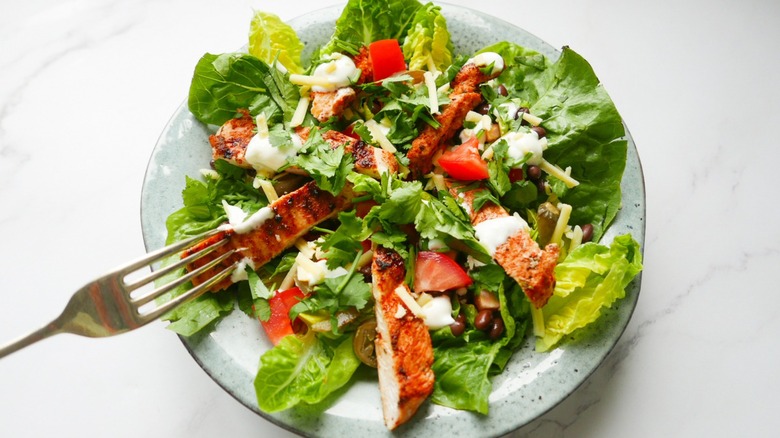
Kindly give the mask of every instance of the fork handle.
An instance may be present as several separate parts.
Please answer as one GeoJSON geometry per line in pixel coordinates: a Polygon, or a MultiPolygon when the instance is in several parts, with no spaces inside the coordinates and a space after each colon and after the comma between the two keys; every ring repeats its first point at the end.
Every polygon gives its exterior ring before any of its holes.
{"type": "Polygon", "coordinates": [[[57,321],[53,321],[45,326],[29,334],[7,344],[1,347],[0,348],[0,359],[34,343],[56,334],[63,332],[61,325],[57,321]]]}

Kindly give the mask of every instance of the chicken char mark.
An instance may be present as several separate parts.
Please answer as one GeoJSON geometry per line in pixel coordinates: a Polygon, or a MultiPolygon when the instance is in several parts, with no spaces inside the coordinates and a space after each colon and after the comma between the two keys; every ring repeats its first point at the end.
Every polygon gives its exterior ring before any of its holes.
{"type": "MultiPolygon", "coordinates": [[[[231,249],[236,249],[237,253],[218,265],[193,279],[193,284],[200,284],[226,267],[246,257],[250,259],[256,267],[262,266],[291,246],[314,226],[332,217],[351,204],[351,193],[346,193],[336,196],[318,188],[313,181],[281,197],[269,206],[275,215],[253,230],[242,234],[234,233],[229,242],[207,256],[188,265],[187,269],[191,271],[208,263],[231,249]]],[[[232,280],[228,278],[211,288],[212,292],[224,289],[232,284],[232,280]]]]}
{"type": "Polygon", "coordinates": [[[391,430],[411,419],[433,390],[434,376],[431,367],[433,363],[433,352],[430,335],[424,321],[413,313],[403,302],[396,292],[396,288],[403,287],[409,293],[408,287],[403,283],[405,276],[405,267],[403,259],[397,252],[378,246],[375,251],[372,265],[373,289],[377,322],[377,337],[375,341],[377,358],[379,382],[385,424],[391,430]]]}

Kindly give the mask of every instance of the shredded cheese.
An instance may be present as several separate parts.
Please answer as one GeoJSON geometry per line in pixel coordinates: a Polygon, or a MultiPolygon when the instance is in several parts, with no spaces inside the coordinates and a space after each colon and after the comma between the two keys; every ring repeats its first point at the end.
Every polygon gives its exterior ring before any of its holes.
{"type": "Polygon", "coordinates": [[[440,114],[438,101],[437,90],[434,77],[432,73],[429,71],[423,73],[423,75],[428,92],[429,106],[431,110],[431,114],[440,114]]]}
{"type": "Polygon", "coordinates": [[[422,317],[423,313],[422,309],[409,292],[407,287],[403,284],[400,284],[394,291],[396,294],[406,306],[414,315],[418,317],[422,317]]]}
{"type": "Polygon", "coordinates": [[[395,147],[384,134],[375,120],[372,119],[365,122],[365,126],[369,131],[372,137],[379,145],[383,149],[389,152],[394,153],[398,150],[395,147]]]}
{"type": "Polygon", "coordinates": [[[277,193],[272,183],[268,180],[257,176],[253,182],[253,186],[256,188],[261,188],[270,203],[274,202],[279,198],[277,193]]]}
{"type": "Polygon", "coordinates": [[[263,137],[269,137],[269,131],[265,114],[261,113],[256,117],[257,131],[257,135],[263,137]]]}
{"type": "Polygon", "coordinates": [[[568,188],[572,188],[578,186],[579,182],[570,176],[570,168],[568,173],[559,167],[554,165],[543,159],[539,164],[540,169],[564,182],[564,183],[568,188]]]}
{"type": "Polygon", "coordinates": [[[372,261],[373,256],[373,252],[374,251],[370,250],[366,252],[358,259],[356,268],[360,268],[372,261]]]}
{"type": "Polygon", "coordinates": [[[289,77],[290,82],[296,85],[307,86],[313,86],[332,87],[337,86],[337,84],[325,77],[309,75],[295,74],[291,74],[289,77]]]}
{"type": "Polygon", "coordinates": [[[296,107],[296,109],[291,119],[290,124],[291,127],[296,127],[300,126],[303,122],[307,113],[308,108],[310,101],[310,96],[306,95],[300,98],[296,107]]]}
{"type": "Polygon", "coordinates": [[[570,239],[570,243],[569,252],[573,251],[577,247],[582,244],[583,231],[579,225],[575,225],[573,229],[565,235],[570,239]]]}
{"type": "Polygon", "coordinates": [[[279,287],[279,290],[286,290],[291,288],[294,284],[294,278],[297,271],[297,261],[292,263],[293,264],[285,277],[282,281],[279,287]]]}
{"type": "Polygon", "coordinates": [[[523,111],[522,116],[523,120],[524,120],[533,126],[539,126],[542,122],[543,120],[539,117],[523,111]]]}
{"type": "Polygon", "coordinates": [[[492,145],[489,145],[485,150],[481,156],[482,160],[488,161],[492,159],[494,155],[494,151],[492,145]]]}
{"type": "Polygon", "coordinates": [[[309,242],[301,238],[299,238],[295,243],[296,248],[299,250],[301,254],[310,260],[314,256],[315,252],[309,243],[309,242]]]}
{"type": "Polygon", "coordinates": [[[557,206],[560,211],[559,217],[549,242],[557,244],[561,247],[562,239],[563,235],[566,229],[572,210],[572,206],[568,204],[560,203],[557,206]]]}

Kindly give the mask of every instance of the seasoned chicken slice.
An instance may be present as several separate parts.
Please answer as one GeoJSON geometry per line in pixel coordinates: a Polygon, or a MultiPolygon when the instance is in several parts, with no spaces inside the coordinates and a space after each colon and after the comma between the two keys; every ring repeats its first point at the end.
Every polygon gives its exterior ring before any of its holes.
{"type": "Polygon", "coordinates": [[[333,91],[312,91],[311,94],[312,101],[311,112],[314,117],[321,122],[325,122],[332,117],[339,117],[350,104],[355,101],[357,95],[353,88],[348,87],[344,87],[333,91]]]}
{"type": "MultiPolygon", "coordinates": [[[[265,220],[259,220],[256,227],[244,233],[229,231],[233,233],[228,243],[209,255],[191,264],[187,269],[194,270],[233,248],[237,249],[238,253],[212,269],[192,280],[195,285],[199,284],[233,263],[246,258],[256,267],[261,266],[282,253],[314,226],[333,216],[350,205],[351,194],[346,192],[336,196],[318,188],[314,182],[309,182],[300,188],[281,197],[258,213],[265,220]]],[[[231,284],[232,280],[228,278],[213,287],[212,291],[222,290],[231,284]]],[[[181,257],[195,252],[202,246],[195,246],[181,257]]]]}
{"type": "Polygon", "coordinates": [[[249,168],[253,167],[245,161],[245,155],[247,147],[255,132],[255,123],[248,111],[242,109],[238,111],[243,115],[241,117],[228,120],[219,129],[216,134],[210,136],[209,139],[213,152],[212,156],[213,160],[222,159],[242,168],[249,168]]]}
{"type": "MultiPolygon", "coordinates": [[[[526,295],[536,308],[540,308],[546,304],[553,292],[555,284],[554,270],[559,256],[559,247],[555,244],[547,244],[543,250],[531,237],[527,226],[512,235],[502,244],[497,246],[493,258],[522,288],[526,295]]],[[[503,208],[493,203],[488,202],[477,211],[473,211],[473,201],[476,193],[479,189],[462,192],[458,192],[458,188],[451,186],[450,191],[461,203],[469,213],[472,224],[476,225],[489,220],[510,216],[503,208]]]]}
{"type": "Polygon", "coordinates": [[[457,74],[451,83],[450,102],[435,119],[439,123],[439,127],[435,128],[429,125],[425,126],[419,136],[413,140],[412,145],[407,155],[412,176],[418,178],[430,172],[433,166],[432,160],[435,154],[443,149],[446,142],[450,140],[463,125],[467,113],[481,103],[482,97],[478,89],[479,85],[499,75],[501,71],[486,73],[482,69],[472,62],[464,65],[457,74]]]}
{"type": "Polygon", "coordinates": [[[424,321],[413,312],[404,302],[398,293],[409,295],[409,288],[404,284],[405,272],[404,262],[400,255],[394,251],[377,246],[372,264],[373,288],[377,324],[375,346],[377,359],[378,377],[385,424],[391,431],[410,419],[434,389],[434,374],[431,368],[433,361],[433,352],[430,335],[424,321]]]}
{"type": "MultiPolygon", "coordinates": [[[[379,179],[382,173],[387,172],[394,174],[399,171],[399,165],[397,159],[392,153],[376,147],[371,146],[362,141],[333,130],[329,130],[322,133],[322,138],[334,149],[344,144],[345,152],[353,155],[354,159],[355,171],[379,179]]],[[[307,140],[310,133],[310,128],[299,128],[295,131],[303,141],[307,140]]]]}

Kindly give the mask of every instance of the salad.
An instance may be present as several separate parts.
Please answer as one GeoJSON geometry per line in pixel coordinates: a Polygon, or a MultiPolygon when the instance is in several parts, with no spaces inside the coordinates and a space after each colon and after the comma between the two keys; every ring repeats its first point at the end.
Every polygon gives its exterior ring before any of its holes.
{"type": "Polygon", "coordinates": [[[626,287],[642,268],[640,247],[630,235],[618,236],[608,245],[598,242],[621,208],[620,185],[628,148],[621,118],[587,62],[567,47],[556,61],[507,41],[467,54],[454,51],[445,19],[436,5],[406,1],[348,2],[329,42],[304,58],[304,46],[293,29],[271,14],[257,12],[251,20],[247,53],[205,54],[196,66],[189,94],[189,111],[212,130],[213,163],[197,178],[188,176],[183,194],[184,207],[166,220],[169,242],[220,227],[240,254],[227,261],[239,267],[213,291],[167,315],[169,328],[185,336],[214,328],[214,323],[237,307],[259,321],[274,347],[262,355],[255,384],[259,408],[271,412],[319,403],[348,384],[359,368],[377,367],[386,425],[392,429],[410,418],[422,400],[488,415],[491,380],[532,335],[537,351],[551,351],[573,332],[595,321],[603,310],[624,296],[626,287]],[[398,361],[415,368],[415,373],[398,373],[398,361]],[[408,343],[390,341],[393,331],[408,343]],[[410,384],[419,384],[414,392],[403,392],[410,384]]]}

